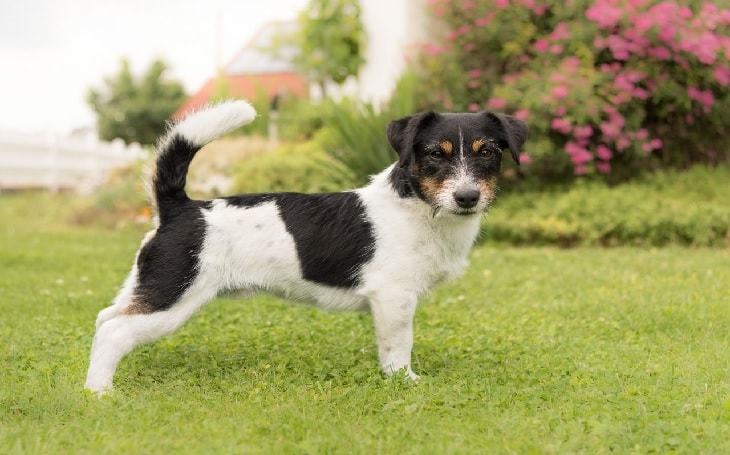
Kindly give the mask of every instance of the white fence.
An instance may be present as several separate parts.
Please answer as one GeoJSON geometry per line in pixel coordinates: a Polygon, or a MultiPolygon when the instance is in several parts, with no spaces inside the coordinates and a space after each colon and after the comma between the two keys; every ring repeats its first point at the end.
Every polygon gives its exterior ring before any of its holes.
{"type": "Polygon", "coordinates": [[[131,163],[146,156],[146,152],[137,144],[127,146],[121,141],[115,141],[111,143],[101,142],[92,137],[63,137],[39,134],[34,135],[0,132],[0,190],[31,189],[45,188],[53,192],[64,190],[71,190],[82,193],[90,193],[105,182],[111,170],[131,163]]]}

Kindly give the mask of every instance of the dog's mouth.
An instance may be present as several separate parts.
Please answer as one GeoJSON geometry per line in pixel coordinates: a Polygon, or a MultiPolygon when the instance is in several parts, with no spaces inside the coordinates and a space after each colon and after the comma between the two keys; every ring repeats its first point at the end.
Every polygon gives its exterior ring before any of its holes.
{"type": "Polygon", "coordinates": [[[480,212],[476,210],[472,209],[467,209],[469,210],[464,210],[454,211],[453,213],[458,216],[469,216],[473,215],[480,214],[480,212]]]}
{"type": "Polygon", "coordinates": [[[434,206],[432,212],[432,216],[435,217],[443,210],[446,213],[462,217],[486,214],[487,210],[479,210],[475,207],[476,208],[464,209],[451,209],[443,208],[440,206],[434,206]]]}

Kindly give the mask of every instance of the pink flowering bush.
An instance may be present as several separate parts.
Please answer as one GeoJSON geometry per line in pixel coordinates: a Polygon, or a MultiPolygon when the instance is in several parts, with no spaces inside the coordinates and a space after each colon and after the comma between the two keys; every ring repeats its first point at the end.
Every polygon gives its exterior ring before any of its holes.
{"type": "Polygon", "coordinates": [[[428,107],[445,110],[497,110],[511,113],[527,121],[532,131],[522,156],[531,162],[525,170],[553,175],[569,170],[576,174],[598,173],[607,174],[618,168],[628,170],[647,165],[683,166],[697,162],[730,162],[730,142],[724,133],[730,123],[730,7],[719,7],[720,1],[596,0],[502,0],[486,1],[464,0],[428,0],[433,17],[445,25],[443,35],[422,47],[418,63],[422,72],[421,91],[428,107]]]}

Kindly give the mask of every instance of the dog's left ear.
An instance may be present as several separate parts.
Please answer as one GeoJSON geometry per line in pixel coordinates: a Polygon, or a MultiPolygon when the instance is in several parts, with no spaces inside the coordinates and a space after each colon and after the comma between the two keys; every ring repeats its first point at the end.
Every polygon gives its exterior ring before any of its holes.
{"type": "Polygon", "coordinates": [[[506,135],[507,145],[510,151],[511,155],[515,162],[519,165],[519,153],[528,136],[528,127],[525,122],[511,115],[490,113],[485,113],[492,118],[497,120],[504,131],[506,135]]]}

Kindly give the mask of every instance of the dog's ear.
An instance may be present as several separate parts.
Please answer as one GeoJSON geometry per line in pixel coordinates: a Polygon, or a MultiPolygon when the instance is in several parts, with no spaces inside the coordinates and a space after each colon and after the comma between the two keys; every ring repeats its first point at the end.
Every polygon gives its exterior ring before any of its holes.
{"type": "Polygon", "coordinates": [[[513,116],[504,114],[498,114],[486,112],[486,115],[493,119],[497,120],[506,135],[507,147],[508,147],[515,162],[519,165],[519,153],[528,136],[528,127],[525,122],[513,116]]]}
{"type": "Polygon", "coordinates": [[[437,113],[430,111],[415,114],[390,122],[387,127],[387,137],[390,144],[400,157],[396,166],[401,167],[406,166],[410,161],[412,154],[414,142],[419,129],[435,119],[438,115],[437,113]]]}
{"type": "Polygon", "coordinates": [[[388,141],[392,147],[398,154],[399,158],[390,175],[391,184],[396,192],[401,197],[407,197],[412,195],[413,191],[410,182],[411,173],[408,169],[412,159],[414,143],[419,130],[428,123],[434,120],[439,115],[434,112],[421,112],[393,121],[388,124],[386,133],[388,141]]]}

